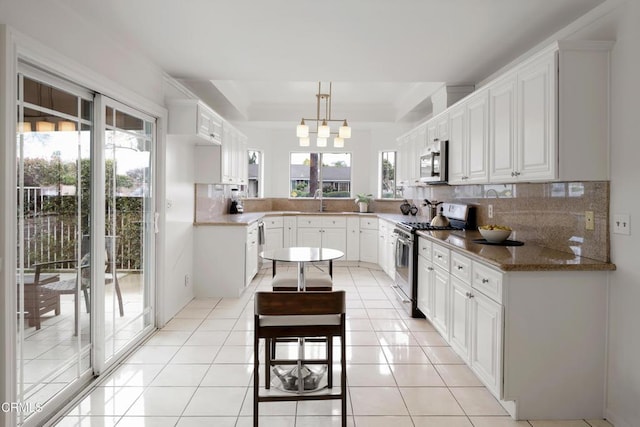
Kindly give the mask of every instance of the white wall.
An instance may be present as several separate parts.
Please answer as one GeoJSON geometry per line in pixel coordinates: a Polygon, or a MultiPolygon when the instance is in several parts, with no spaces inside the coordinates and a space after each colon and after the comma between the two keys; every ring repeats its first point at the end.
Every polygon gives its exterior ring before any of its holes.
{"type": "Polygon", "coordinates": [[[640,85],[640,2],[632,0],[618,10],[617,40],[612,53],[611,120],[611,198],[610,211],[612,215],[616,213],[628,213],[631,217],[631,236],[611,234],[611,257],[618,269],[611,274],[609,298],[608,395],[606,405],[606,416],[618,427],[638,426],[640,422],[640,320],[640,270],[637,265],[640,252],[640,201],[638,185],[640,181],[640,170],[638,163],[640,156],[640,85]]]}
{"type": "Polygon", "coordinates": [[[166,150],[166,214],[165,227],[166,233],[165,260],[163,264],[165,275],[163,300],[165,319],[169,320],[188,302],[193,298],[193,253],[194,185],[195,180],[194,171],[194,145],[183,140],[168,136],[166,150]],[[185,275],[189,276],[188,283],[185,282],[185,275]]]}
{"type": "MultiPolygon", "coordinates": [[[[132,44],[118,40],[118,34],[108,34],[98,31],[95,26],[79,18],[65,2],[45,2],[26,0],[22,1],[0,1],[0,23],[8,25],[15,34],[21,51],[38,61],[45,55],[48,69],[90,89],[95,90],[153,115],[160,115],[165,97],[164,72],[135,49],[132,44]],[[71,70],[82,70],[80,78],[71,78],[67,73],[71,70]]],[[[167,175],[161,168],[159,180],[162,184],[171,183],[170,197],[175,199],[174,208],[167,211],[166,233],[158,238],[166,244],[158,248],[159,264],[166,268],[163,272],[170,271],[168,288],[162,298],[160,312],[164,311],[164,318],[169,319],[192,297],[191,288],[184,286],[184,274],[193,275],[191,264],[192,255],[193,187],[193,156],[187,147],[171,144],[167,147],[169,168],[167,175]],[[186,189],[185,182],[191,182],[190,186],[186,189]]],[[[157,196],[164,198],[164,189],[158,188],[157,196]]],[[[164,280],[164,274],[156,278],[158,284],[164,280]]],[[[0,247],[0,258],[8,259],[2,252],[0,247]]],[[[160,168],[165,163],[163,159],[159,163],[160,168]]],[[[0,150],[9,145],[2,143],[0,150]]],[[[161,144],[163,136],[158,139],[161,144]]]]}
{"type": "Polygon", "coordinates": [[[248,147],[263,150],[265,154],[264,163],[264,174],[265,178],[264,197],[289,197],[289,160],[291,152],[313,151],[346,152],[352,153],[352,193],[371,193],[375,195],[377,190],[377,182],[378,152],[382,150],[394,150],[396,138],[408,129],[408,125],[388,124],[376,124],[367,129],[361,128],[352,128],[352,138],[345,141],[345,148],[332,148],[332,139],[328,143],[328,147],[322,148],[315,147],[313,136],[310,147],[299,147],[295,132],[295,124],[291,124],[291,129],[274,129],[262,128],[257,125],[248,125],[240,123],[233,124],[248,137],[248,147]]]}
{"type": "MultiPolygon", "coordinates": [[[[71,2],[20,0],[1,0],[0,5],[0,23],[4,23],[51,48],[64,59],[69,59],[95,71],[95,74],[109,79],[157,104],[162,105],[164,96],[162,91],[163,75],[161,70],[133,48],[133,43],[118,42],[118,35],[101,32],[96,26],[81,19],[70,6],[71,2]]],[[[117,94],[104,93],[113,96],[117,94]]]]}

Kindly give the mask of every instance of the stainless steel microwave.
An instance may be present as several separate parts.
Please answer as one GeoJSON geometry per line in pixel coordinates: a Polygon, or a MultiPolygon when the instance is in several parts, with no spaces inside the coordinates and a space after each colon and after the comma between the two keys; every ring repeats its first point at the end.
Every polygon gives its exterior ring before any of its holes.
{"type": "Polygon", "coordinates": [[[436,139],[427,146],[420,158],[420,181],[425,183],[434,184],[442,184],[447,183],[448,177],[447,167],[448,163],[448,141],[441,141],[436,139]]]}

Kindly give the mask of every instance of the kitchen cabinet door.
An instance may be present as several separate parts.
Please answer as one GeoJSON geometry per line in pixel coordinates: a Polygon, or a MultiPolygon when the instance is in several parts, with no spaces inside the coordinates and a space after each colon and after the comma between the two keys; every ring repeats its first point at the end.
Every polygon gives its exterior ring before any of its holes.
{"type": "Polygon", "coordinates": [[[464,183],[484,183],[488,182],[488,173],[489,169],[488,164],[489,143],[488,126],[488,91],[484,91],[475,94],[466,104],[467,112],[467,117],[466,148],[465,153],[466,157],[464,175],[466,178],[464,183]]]}
{"type": "Polygon", "coordinates": [[[518,169],[516,165],[517,158],[516,149],[515,130],[516,108],[516,75],[509,75],[503,80],[491,86],[489,90],[489,110],[490,116],[489,123],[490,133],[489,142],[490,150],[489,161],[490,167],[489,176],[490,182],[513,182],[514,172],[518,169]]]}
{"type": "Polygon", "coordinates": [[[321,231],[321,247],[326,248],[336,249],[341,251],[346,254],[347,249],[346,244],[346,237],[345,228],[323,228],[321,231]]]}
{"type": "Polygon", "coordinates": [[[298,228],[297,233],[297,245],[303,247],[322,247],[322,241],[321,228],[308,228],[298,228]]]}
{"type": "Polygon", "coordinates": [[[451,307],[450,336],[450,345],[461,357],[467,364],[469,360],[470,326],[470,303],[471,287],[455,277],[451,277],[451,307]]]}
{"type": "MultiPolygon", "coordinates": [[[[439,140],[444,141],[448,140],[449,136],[449,118],[447,113],[443,113],[438,116],[435,119],[437,130],[436,136],[439,140]]],[[[433,141],[428,141],[431,142],[433,141]]]]}
{"type": "Polygon", "coordinates": [[[556,56],[548,55],[539,61],[518,72],[517,78],[518,132],[516,138],[518,159],[515,172],[517,180],[528,180],[555,179],[557,171],[557,154],[555,130],[556,126],[556,56]]]}
{"type": "Polygon", "coordinates": [[[345,255],[345,259],[351,261],[358,261],[360,258],[360,219],[357,217],[347,217],[346,238],[346,242],[347,250],[345,255]]]}
{"type": "Polygon", "coordinates": [[[466,128],[466,107],[462,105],[451,110],[449,114],[449,132],[448,181],[452,184],[464,184],[468,178],[465,174],[466,168],[466,142],[465,138],[466,128]]]}
{"type": "Polygon", "coordinates": [[[169,110],[168,119],[168,128],[167,133],[170,135],[181,135],[188,141],[205,144],[211,144],[220,145],[222,133],[222,119],[216,113],[201,102],[195,99],[186,99],[182,100],[173,100],[168,103],[169,110]]]}
{"type": "Polygon", "coordinates": [[[247,185],[248,181],[248,162],[247,137],[239,133],[237,140],[237,144],[236,148],[237,152],[237,162],[236,166],[237,170],[237,180],[240,185],[247,185]]]}
{"type": "Polygon", "coordinates": [[[427,319],[431,320],[432,314],[432,307],[433,295],[432,297],[434,274],[434,269],[431,262],[422,256],[418,256],[417,275],[418,273],[418,286],[417,305],[419,310],[425,315],[427,319]]]}
{"type": "Polygon", "coordinates": [[[388,248],[386,244],[386,229],[378,229],[378,241],[377,245],[378,255],[378,263],[383,270],[387,275],[389,269],[387,264],[388,262],[387,260],[388,248]]]}
{"type": "Polygon", "coordinates": [[[449,340],[449,314],[450,284],[449,273],[435,266],[433,281],[433,307],[431,319],[433,326],[438,330],[445,340],[449,340]]]}
{"type": "Polygon", "coordinates": [[[471,334],[470,365],[473,370],[495,396],[500,396],[500,389],[502,382],[502,347],[503,325],[503,307],[477,291],[472,291],[474,296],[471,300],[471,334]]]}
{"type": "Polygon", "coordinates": [[[360,242],[360,261],[365,262],[376,264],[378,263],[378,231],[370,229],[361,229],[359,234],[360,242]]]}
{"type": "Polygon", "coordinates": [[[276,249],[283,248],[283,228],[266,228],[264,234],[265,232],[265,241],[264,250],[271,250],[276,249]]]}
{"type": "Polygon", "coordinates": [[[293,247],[297,246],[297,218],[294,216],[284,216],[283,219],[283,247],[293,247]]]}

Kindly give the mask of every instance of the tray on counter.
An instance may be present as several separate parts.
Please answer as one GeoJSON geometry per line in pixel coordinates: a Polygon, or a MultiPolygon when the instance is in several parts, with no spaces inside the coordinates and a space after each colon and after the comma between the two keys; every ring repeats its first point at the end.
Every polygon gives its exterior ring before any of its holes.
{"type": "Polygon", "coordinates": [[[504,246],[520,246],[524,245],[524,242],[519,241],[515,240],[508,240],[508,239],[501,242],[490,242],[485,239],[481,238],[482,239],[475,239],[474,238],[473,243],[489,245],[504,246]]]}

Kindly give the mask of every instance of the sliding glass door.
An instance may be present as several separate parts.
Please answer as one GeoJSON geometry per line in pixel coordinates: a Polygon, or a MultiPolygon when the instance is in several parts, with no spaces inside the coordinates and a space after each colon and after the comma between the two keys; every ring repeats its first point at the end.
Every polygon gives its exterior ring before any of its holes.
{"type": "Polygon", "coordinates": [[[84,243],[83,236],[92,234],[90,215],[90,196],[93,173],[91,165],[91,148],[93,140],[93,94],[53,78],[47,78],[35,69],[28,76],[22,73],[18,76],[17,131],[17,184],[18,264],[16,270],[17,294],[17,329],[16,333],[17,381],[17,401],[24,404],[18,415],[18,423],[40,411],[51,399],[68,386],[91,373],[92,348],[91,319],[90,247],[84,243]]]}
{"type": "Polygon", "coordinates": [[[153,150],[155,130],[155,123],[153,119],[112,100],[101,97],[105,105],[105,141],[104,150],[105,196],[104,204],[105,218],[104,228],[106,265],[105,278],[108,284],[105,288],[104,324],[105,328],[105,358],[107,362],[143,331],[153,325],[152,310],[153,292],[152,283],[153,271],[152,267],[154,240],[153,195],[153,150]]]}
{"type": "Polygon", "coordinates": [[[154,196],[155,118],[22,63],[18,74],[17,125],[17,228],[16,305],[17,320],[16,339],[16,401],[22,405],[17,417],[18,425],[40,424],[46,415],[95,375],[99,374],[154,327],[154,196]]]}

